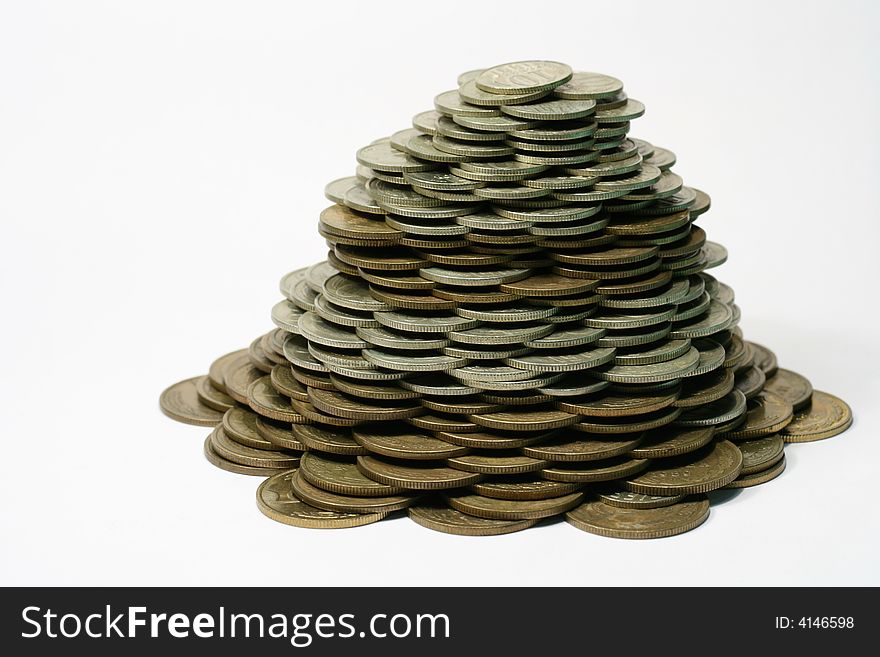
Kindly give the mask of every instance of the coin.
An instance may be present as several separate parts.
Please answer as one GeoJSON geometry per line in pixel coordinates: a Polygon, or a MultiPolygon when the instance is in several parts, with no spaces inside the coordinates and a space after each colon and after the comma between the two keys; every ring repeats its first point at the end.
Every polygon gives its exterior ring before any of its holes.
{"type": "Polygon", "coordinates": [[[542,476],[547,479],[557,481],[585,483],[598,482],[614,480],[634,475],[648,467],[649,461],[645,459],[632,459],[627,456],[621,456],[605,460],[571,463],[552,466],[541,471],[542,476]]]}
{"type": "Polygon", "coordinates": [[[734,444],[725,440],[719,440],[701,449],[681,456],[653,461],[650,469],[623,482],[623,487],[632,492],[663,496],[670,495],[703,493],[723,487],[735,479],[741,472],[743,461],[742,454],[734,444]]]}
{"type": "Polygon", "coordinates": [[[676,420],[676,424],[680,426],[717,426],[745,415],[747,405],[745,397],[739,390],[733,390],[717,400],[690,409],[676,420]]]}
{"type": "Polygon", "coordinates": [[[351,438],[350,429],[344,427],[307,425],[303,424],[293,424],[292,429],[294,437],[310,449],[333,454],[353,456],[366,453],[366,450],[351,438]]]}
{"type": "Polygon", "coordinates": [[[572,78],[572,69],[567,65],[562,63],[550,61],[520,61],[493,67],[482,71],[474,79],[477,86],[485,92],[500,94],[519,94],[549,90],[559,86],[572,78]]]}
{"type": "Polygon", "coordinates": [[[692,408],[716,401],[724,397],[733,390],[735,381],[733,373],[725,369],[717,369],[701,376],[685,379],[679,397],[672,405],[683,408],[692,408]]]}
{"type": "Polygon", "coordinates": [[[291,486],[292,494],[304,502],[317,508],[329,511],[356,513],[390,513],[410,506],[418,501],[418,495],[398,495],[383,497],[360,497],[343,495],[327,491],[313,485],[307,481],[299,469],[291,480],[291,486]]]}
{"type": "Polygon", "coordinates": [[[466,447],[447,442],[429,435],[422,431],[408,426],[396,427],[382,425],[357,428],[352,433],[354,440],[371,452],[379,455],[406,460],[438,460],[461,456],[470,453],[466,447]]]}
{"type": "Polygon", "coordinates": [[[630,453],[641,443],[644,437],[641,432],[633,435],[599,436],[580,439],[572,435],[562,435],[549,441],[527,446],[521,448],[522,453],[533,458],[557,462],[599,461],[630,453]]]}
{"type": "Polygon", "coordinates": [[[788,443],[801,442],[809,442],[828,438],[839,434],[846,430],[852,423],[853,419],[850,407],[840,399],[828,393],[817,390],[813,392],[811,405],[797,412],[790,423],[780,432],[784,441],[788,443]]]}
{"type": "Polygon", "coordinates": [[[575,72],[569,81],[555,88],[554,95],[565,99],[591,99],[598,100],[612,98],[622,91],[624,85],[620,80],[604,74],[589,72],[575,72]]]}
{"type": "Polygon", "coordinates": [[[589,501],[566,513],[566,521],[581,530],[602,536],[614,538],[637,539],[659,538],[677,535],[691,530],[699,526],[708,518],[710,507],[708,499],[703,496],[692,501],[685,501],[658,508],[624,508],[610,505],[600,500],[589,501]]]}
{"type": "Polygon", "coordinates": [[[395,461],[373,456],[358,456],[357,465],[360,471],[366,476],[379,482],[409,490],[436,490],[461,487],[476,483],[482,479],[483,475],[465,472],[451,468],[445,465],[432,462],[417,465],[412,462],[395,461]]]}
{"type": "Polygon", "coordinates": [[[224,355],[214,360],[209,369],[208,377],[213,386],[218,390],[225,393],[226,392],[225,383],[225,372],[227,367],[231,364],[247,354],[247,349],[242,349],[224,355]]]}
{"type": "Polygon", "coordinates": [[[669,506],[678,502],[684,499],[685,495],[665,496],[658,496],[641,494],[624,491],[617,491],[610,493],[604,493],[599,495],[599,499],[606,504],[622,508],[637,509],[654,509],[669,506]]]}
{"type": "Polygon", "coordinates": [[[764,470],[740,476],[735,480],[724,487],[730,489],[751,487],[765,483],[779,476],[785,470],[786,464],[786,460],[784,455],[774,465],[764,470]]]}
{"type": "Polygon", "coordinates": [[[199,383],[204,377],[194,377],[177,383],[164,390],[160,396],[160,408],[165,415],[179,422],[200,426],[215,426],[222,420],[223,412],[206,405],[200,398],[197,391],[199,383]]]}
{"type": "Polygon", "coordinates": [[[230,438],[241,444],[258,449],[271,450],[277,449],[274,444],[261,436],[257,430],[256,425],[259,416],[249,410],[237,406],[226,411],[222,419],[222,424],[225,434],[230,438]]]}
{"type": "Polygon", "coordinates": [[[747,402],[746,418],[744,423],[735,430],[728,432],[727,437],[733,440],[752,438],[774,434],[782,430],[793,419],[793,406],[781,396],[767,390],[766,389],[747,402]]]}
{"type": "Polygon", "coordinates": [[[307,446],[294,437],[290,423],[285,423],[257,416],[255,426],[257,432],[259,436],[273,445],[278,448],[297,451],[305,451],[307,446]]]}
{"type": "Polygon", "coordinates": [[[736,444],[743,456],[743,465],[741,476],[751,474],[765,470],[771,467],[783,457],[784,441],[777,433],[759,438],[740,442],[736,444]]]}
{"type": "Polygon", "coordinates": [[[773,376],[764,383],[764,390],[777,394],[791,404],[796,412],[810,404],[813,390],[810,382],[803,376],[790,370],[778,368],[773,376]]]}
{"type": "Polygon", "coordinates": [[[280,451],[257,449],[243,445],[230,439],[222,427],[218,426],[211,435],[211,444],[217,455],[229,461],[252,467],[269,468],[294,468],[299,465],[300,457],[297,453],[280,451]]]}
{"type": "Polygon", "coordinates": [[[777,363],[777,359],[774,353],[764,346],[748,340],[747,344],[751,347],[755,355],[754,365],[763,371],[768,378],[772,377],[776,372],[778,368],[777,363]]]}
{"type": "Polygon", "coordinates": [[[504,451],[498,452],[487,452],[463,455],[446,459],[446,463],[451,467],[465,471],[493,475],[514,475],[537,471],[549,465],[546,461],[532,458],[524,455],[510,454],[504,451]]]}
{"type": "Polygon", "coordinates": [[[221,469],[238,474],[267,477],[282,472],[287,472],[287,468],[267,468],[250,466],[230,461],[222,457],[214,450],[212,438],[214,434],[210,434],[206,439],[203,446],[203,452],[207,460],[215,466],[221,469]]]}
{"type": "Polygon", "coordinates": [[[311,451],[303,455],[299,470],[305,479],[314,486],[337,494],[358,497],[382,497],[400,494],[403,489],[382,484],[366,477],[358,470],[355,462],[348,457],[337,456],[311,451]]]}
{"type": "Polygon", "coordinates": [[[293,494],[291,482],[297,471],[289,471],[274,475],[262,483],[257,491],[257,502],[259,510],[270,518],[282,523],[299,527],[326,529],[356,527],[379,521],[387,515],[386,513],[358,513],[331,511],[316,508],[302,501],[293,494]]]}
{"type": "Polygon", "coordinates": [[[446,500],[452,508],[471,515],[484,518],[506,520],[518,520],[539,519],[558,515],[574,507],[582,501],[584,496],[582,492],[575,492],[561,497],[539,500],[506,500],[465,493],[445,496],[446,500]]]}
{"type": "Polygon", "coordinates": [[[469,515],[443,505],[435,503],[430,505],[426,504],[410,507],[407,511],[410,518],[419,525],[440,532],[464,536],[491,536],[511,533],[525,529],[533,525],[538,520],[500,520],[481,518],[469,515]]]}
{"type": "Polygon", "coordinates": [[[675,427],[662,427],[651,431],[647,433],[644,441],[629,452],[634,458],[667,458],[687,453],[692,452],[708,444],[711,440],[715,432],[715,427],[704,427],[687,428],[675,427]]]}
{"type": "Polygon", "coordinates": [[[735,387],[745,395],[747,399],[751,399],[762,390],[765,384],[766,376],[762,370],[755,366],[751,366],[735,375],[735,387]]]}

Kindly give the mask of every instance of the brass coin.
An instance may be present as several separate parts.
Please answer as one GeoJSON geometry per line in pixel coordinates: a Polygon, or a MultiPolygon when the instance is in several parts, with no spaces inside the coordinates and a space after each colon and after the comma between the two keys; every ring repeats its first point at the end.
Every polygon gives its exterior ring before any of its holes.
{"type": "Polygon", "coordinates": [[[275,365],[274,361],[270,360],[263,350],[261,344],[260,344],[262,336],[260,336],[252,342],[248,349],[248,357],[252,365],[259,370],[266,374],[268,374],[275,365]]]}
{"type": "Polygon", "coordinates": [[[294,371],[290,364],[285,365],[276,365],[270,374],[270,380],[272,387],[282,395],[303,401],[308,401],[308,395],[306,386],[294,375],[294,371]]]}
{"type": "Polygon", "coordinates": [[[229,363],[224,375],[224,381],[227,392],[230,396],[240,403],[248,405],[249,401],[247,392],[250,385],[256,380],[264,376],[263,373],[252,366],[246,354],[229,363]]]}
{"type": "Polygon", "coordinates": [[[644,442],[631,451],[630,455],[636,458],[667,458],[692,452],[708,444],[711,440],[715,432],[715,427],[682,428],[678,427],[663,427],[648,432],[644,442]]]}
{"type": "Polygon", "coordinates": [[[734,390],[716,401],[710,402],[698,407],[690,408],[675,421],[678,426],[718,426],[739,418],[745,415],[747,408],[747,403],[744,395],[739,390],[734,390]]]}
{"type": "Polygon", "coordinates": [[[327,491],[310,484],[303,475],[301,470],[297,470],[291,481],[292,492],[299,499],[317,508],[329,511],[355,513],[390,513],[410,506],[419,500],[417,495],[400,495],[384,497],[359,497],[343,495],[327,491]]]}
{"type": "Polygon", "coordinates": [[[732,482],[724,487],[728,489],[747,488],[762,484],[772,480],[782,474],[786,466],[786,460],[783,455],[773,466],[761,471],[741,476],[732,482]]]}
{"type": "Polygon", "coordinates": [[[397,462],[370,456],[358,456],[357,462],[358,468],[364,475],[379,482],[409,490],[436,490],[461,487],[473,484],[483,479],[484,475],[463,472],[449,467],[443,464],[428,462],[424,465],[416,465],[411,462],[397,462]]]}
{"type": "Polygon", "coordinates": [[[383,401],[394,401],[416,399],[420,398],[420,393],[404,389],[394,385],[387,385],[380,382],[366,382],[331,374],[330,381],[336,389],[344,393],[360,398],[383,401]]]}
{"type": "Polygon", "coordinates": [[[372,420],[376,421],[402,419],[423,413],[424,409],[418,401],[407,400],[396,402],[373,403],[357,398],[350,397],[339,392],[309,388],[309,401],[320,411],[336,416],[358,420],[372,420]]]}
{"type": "Polygon", "coordinates": [[[446,500],[453,508],[469,515],[490,519],[511,520],[518,520],[539,519],[558,515],[567,511],[581,502],[584,496],[583,492],[575,492],[561,497],[541,500],[505,500],[467,493],[446,496],[446,500]]]}
{"type": "Polygon", "coordinates": [[[213,449],[219,456],[229,461],[252,467],[271,468],[294,468],[298,466],[301,458],[297,453],[257,449],[243,445],[230,439],[225,433],[222,427],[218,426],[211,435],[213,449]]]}
{"type": "Polygon", "coordinates": [[[557,408],[564,411],[590,417],[627,417],[657,411],[672,405],[679,396],[680,388],[677,386],[667,391],[652,395],[627,395],[607,392],[585,398],[577,398],[563,401],[559,400],[554,403],[557,408]]]}
{"type": "Polygon", "coordinates": [[[297,471],[289,471],[274,475],[262,483],[257,491],[257,503],[260,511],[270,518],[282,523],[299,527],[326,529],[356,527],[379,521],[385,517],[387,513],[353,513],[322,510],[305,503],[293,494],[291,482],[297,471]]]}
{"type": "Polygon", "coordinates": [[[279,448],[297,451],[304,451],[307,449],[306,445],[294,437],[290,423],[284,423],[257,416],[255,428],[260,437],[279,448]]]}
{"type": "Polygon", "coordinates": [[[521,520],[515,521],[486,519],[472,516],[439,504],[420,504],[407,510],[409,517],[418,524],[429,529],[449,534],[465,536],[490,536],[508,534],[528,528],[535,524],[536,520],[521,520]]]}
{"type": "Polygon", "coordinates": [[[176,383],[164,390],[160,396],[160,408],[165,415],[179,422],[200,426],[216,426],[222,419],[223,413],[203,403],[198,394],[198,384],[204,377],[196,377],[176,383]]]}
{"type": "Polygon", "coordinates": [[[643,434],[578,439],[575,435],[564,434],[549,441],[522,447],[521,452],[526,455],[536,459],[542,459],[555,462],[570,462],[599,461],[630,453],[643,441],[643,434]]]}
{"type": "Polygon", "coordinates": [[[572,427],[578,431],[594,434],[625,434],[646,431],[667,425],[675,420],[681,413],[681,409],[673,408],[665,408],[660,410],[636,416],[584,418],[572,427]]]}
{"type": "Polygon", "coordinates": [[[452,416],[446,416],[434,414],[425,414],[420,416],[410,418],[406,421],[413,426],[432,432],[458,432],[462,433],[479,431],[480,427],[470,421],[452,416]]]}
{"type": "Polygon", "coordinates": [[[292,409],[290,398],[283,396],[273,387],[269,376],[264,376],[250,384],[248,391],[248,404],[252,410],[259,414],[272,419],[285,422],[304,422],[304,417],[292,409]]]}
{"type": "Polygon", "coordinates": [[[654,461],[650,469],[637,476],[624,481],[623,487],[632,492],[654,495],[670,495],[703,493],[723,487],[735,479],[741,472],[743,461],[742,454],[734,444],[725,440],[719,440],[697,451],[678,457],[654,461]]]}
{"type": "Polygon", "coordinates": [[[468,448],[448,442],[407,426],[372,426],[355,428],[352,433],[353,439],[370,452],[384,456],[406,460],[437,460],[464,455],[470,452],[468,448]]]}
{"type": "Polygon", "coordinates": [[[811,406],[796,413],[790,423],[780,432],[784,441],[788,443],[801,442],[809,442],[828,438],[839,434],[846,430],[852,423],[853,419],[850,407],[840,399],[828,393],[817,390],[813,393],[811,406]]]}
{"type": "Polygon", "coordinates": [[[702,524],[709,517],[710,507],[708,499],[703,496],[692,501],[686,501],[663,507],[645,509],[623,508],[610,505],[600,500],[590,501],[566,513],[566,521],[581,530],[606,537],[632,539],[651,539],[672,536],[692,530],[702,524]]]}
{"type": "Polygon", "coordinates": [[[226,392],[225,383],[225,372],[227,367],[233,362],[239,359],[247,354],[247,349],[242,349],[226,354],[215,360],[210,366],[208,376],[211,382],[216,389],[222,392],[226,392]]]}
{"type": "Polygon", "coordinates": [[[778,368],[777,359],[774,353],[764,346],[747,340],[747,344],[751,347],[755,355],[754,365],[763,371],[768,378],[772,377],[776,372],[778,368]]]}
{"type": "Polygon", "coordinates": [[[749,400],[763,390],[766,380],[766,376],[762,370],[755,366],[751,366],[735,374],[735,387],[745,395],[749,400]]]}
{"type": "Polygon", "coordinates": [[[514,475],[537,471],[547,466],[547,461],[501,451],[502,452],[485,452],[454,457],[446,459],[447,465],[456,469],[471,472],[494,475],[514,475]]]}
{"type": "Polygon", "coordinates": [[[790,403],[777,394],[764,390],[748,402],[745,422],[737,429],[726,434],[729,439],[735,440],[752,438],[774,434],[782,430],[793,418],[793,409],[790,403]]]}
{"type": "Polygon", "coordinates": [[[383,484],[366,477],[358,469],[353,459],[310,451],[303,455],[299,470],[305,479],[314,486],[337,494],[358,497],[385,497],[400,494],[404,489],[383,484]]]}
{"type": "Polygon", "coordinates": [[[773,376],[766,381],[763,389],[778,395],[792,405],[795,411],[799,411],[810,404],[813,390],[810,382],[803,376],[790,370],[779,368],[773,376]]]}
{"type": "Polygon", "coordinates": [[[685,495],[663,496],[646,495],[624,491],[616,491],[616,492],[600,494],[599,499],[606,504],[622,508],[635,509],[654,509],[669,506],[677,503],[684,499],[685,495]]]}
{"type": "Polygon", "coordinates": [[[352,438],[350,429],[336,426],[322,426],[295,424],[292,427],[294,437],[310,449],[340,455],[348,455],[353,456],[367,453],[367,451],[352,438]]]}
{"type": "Polygon", "coordinates": [[[502,432],[492,433],[480,432],[478,425],[472,425],[476,428],[472,431],[441,430],[436,433],[438,437],[451,443],[465,447],[494,450],[507,449],[512,449],[542,442],[553,435],[554,431],[533,433],[513,432],[508,433],[502,432]]]}
{"type": "Polygon", "coordinates": [[[291,399],[291,405],[294,411],[300,416],[292,423],[296,425],[305,424],[309,421],[335,427],[352,427],[362,422],[362,421],[323,413],[317,410],[311,403],[293,399],[291,399]]]}
{"type": "Polygon", "coordinates": [[[734,373],[725,369],[720,369],[700,376],[685,380],[679,397],[672,405],[682,408],[692,408],[704,405],[718,400],[724,397],[734,389],[734,373]]]}
{"type": "Polygon", "coordinates": [[[473,79],[478,87],[485,92],[499,94],[522,94],[553,89],[569,81],[572,77],[572,69],[567,65],[559,62],[534,60],[515,62],[492,67],[479,72],[473,79]]]}
{"type": "Polygon", "coordinates": [[[627,455],[600,461],[593,461],[567,464],[563,467],[558,465],[542,470],[541,474],[546,479],[557,481],[587,483],[607,481],[620,479],[634,475],[648,467],[650,461],[643,459],[631,459],[627,455]]]}
{"type": "Polygon", "coordinates": [[[504,283],[499,286],[502,291],[526,297],[548,297],[570,295],[592,291],[598,285],[598,281],[582,279],[575,279],[555,274],[535,274],[514,282],[504,283]]]}
{"type": "Polygon", "coordinates": [[[577,415],[554,409],[541,409],[537,410],[514,410],[485,414],[477,414],[469,417],[474,423],[486,428],[513,431],[538,431],[554,429],[572,425],[579,420],[577,415]]]}
{"type": "Polygon", "coordinates": [[[784,442],[778,434],[772,435],[737,443],[737,446],[743,454],[743,467],[740,476],[747,475],[762,471],[771,467],[779,460],[783,458],[784,442]]]}
{"type": "Polygon", "coordinates": [[[270,468],[256,467],[244,465],[228,460],[222,457],[214,450],[212,442],[212,434],[206,438],[203,447],[205,457],[211,464],[221,469],[238,474],[267,477],[282,472],[286,472],[287,468],[270,468]]]}
{"type": "Polygon", "coordinates": [[[277,449],[276,445],[262,437],[257,430],[256,425],[259,416],[248,409],[237,406],[226,411],[222,419],[222,424],[224,431],[228,437],[243,445],[257,449],[270,450],[277,449]]]}
{"type": "Polygon", "coordinates": [[[493,479],[475,484],[470,487],[471,490],[483,496],[504,500],[541,500],[560,497],[581,490],[584,486],[574,483],[550,481],[542,479],[532,479],[533,475],[511,476],[493,479]]]}

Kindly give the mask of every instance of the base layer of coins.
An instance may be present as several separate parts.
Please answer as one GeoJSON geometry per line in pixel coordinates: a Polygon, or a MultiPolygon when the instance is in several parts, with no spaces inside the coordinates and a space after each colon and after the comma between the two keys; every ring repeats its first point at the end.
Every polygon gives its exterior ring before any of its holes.
{"type": "Polygon", "coordinates": [[[557,515],[583,531],[618,538],[659,538],[694,529],[709,517],[709,491],[762,485],[784,472],[784,444],[823,439],[843,432],[853,420],[849,407],[793,371],[778,368],[771,350],[743,339],[733,289],[705,271],[724,263],[728,253],[693,222],[710,207],[709,195],[683,184],[671,151],[628,136],[630,123],[644,113],[644,104],[627,96],[619,79],[595,73],[577,73],[555,61],[516,62],[461,75],[458,89],[441,93],[407,128],[358,150],[356,175],[329,183],[324,193],[334,204],[321,212],[318,229],[330,248],[326,260],[284,275],[279,286],[284,298],[270,310],[275,329],[212,363],[208,374],[173,385],[161,395],[161,408],[174,420],[215,427],[203,446],[208,461],[231,472],[267,477],[257,491],[258,506],[270,519],[307,528],[359,527],[401,512],[427,528],[454,534],[491,535],[515,532],[557,515]]]}

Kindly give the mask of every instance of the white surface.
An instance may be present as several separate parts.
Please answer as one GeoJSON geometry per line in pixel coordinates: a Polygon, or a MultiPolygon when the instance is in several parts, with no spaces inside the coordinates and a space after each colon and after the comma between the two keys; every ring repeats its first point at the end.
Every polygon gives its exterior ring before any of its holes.
{"type": "Polygon", "coordinates": [[[0,476],[0,584],[589,584],[880,584],[877,499],[878,443],[878,175],[877,5],[873,3],[781,3],[572,2],[548,4],[507,1],[500,3],[280,2],[4,3],[0,16],[0,176],[2,323],[3,472],[0,476]],[[555,59],[618,76],[648,110],[631,131],[678,154],[677,172],[712,195],[713,208],[699,223],[731,252],[730,262],[714,274],[735,287],[746,337],[773,347],[782,363],[852,403],[857,419],[852,431],[831,441],[790,447],[785,475],[714,508],[706,525],[682,537],[634,543],[595,537],[562,523],[496,539],[467,539],[430,532],[404,518],[359,529],[330,532],[300,530],[271,522],[254,508],[256,479],[216,470],[200,454],[206,429],[176,424],[159,413],[157,395],[171,382],[206,371],[211,360],[267,331],[280,275],[323,258],[326,248],[315,228],[325,182],[353,173],[356,148],[405,126],[464,70],[525,58],[555,59]]]}

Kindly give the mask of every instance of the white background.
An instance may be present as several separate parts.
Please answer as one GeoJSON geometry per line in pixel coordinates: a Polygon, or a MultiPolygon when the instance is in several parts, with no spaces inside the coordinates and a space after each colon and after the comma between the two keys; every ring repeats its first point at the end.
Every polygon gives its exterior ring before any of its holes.
{"type": "Polygon", "coordinates": [[[876,3],[532,2],[153,2],[4,2],[0,11],[0,206],[2,469],[0,476],[0,584],[285,584],[586,584],[880,584],[878,319],[878,15],[876,3]],[[785,475],[715,507],[705,526],[679,537],[645,543],[603,539],[559,523],[504,537],[471,539],[430,532],[403,518],[358,529],[326,532],[287,527],[264,518],[255,507],[256,479],[216,470],[201,457],[204,429],[173,423],[158,411],[157,396],[169,383],[204,372],[215,356],[239,348],[270,328],[269,313],[281,274],[324,258],[326,247],[315,230],[326,181],[353,173],[355,149],[405,126],[464,70],[528,58],[555,59],[617,76],[648,109],[631,132],[677,153],[677,173],[712,195],[713,208],[699,223],[732,254],[718,275],[736,289],[746,337],[773,347],[782,363],[850,402],[857,416],[853,429],[834,440],[790,447],[785,475]]]}

